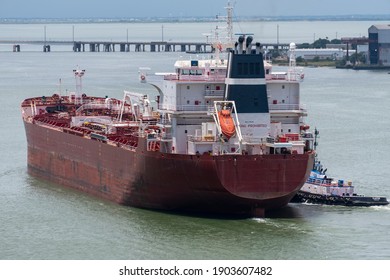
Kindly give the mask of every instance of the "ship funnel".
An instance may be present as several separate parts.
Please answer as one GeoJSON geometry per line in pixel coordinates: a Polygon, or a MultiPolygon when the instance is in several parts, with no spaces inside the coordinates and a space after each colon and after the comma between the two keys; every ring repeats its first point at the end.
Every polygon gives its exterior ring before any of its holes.
{"type": "Polygon", "coordinates": [[[246,53],[249,54],[251,53],[251,50],[253,38],[252,36],[248,36],[246,40],[246,53]]]}
{"type": "MultiPolygon", "coordinates": [[[[228,67],[225,82],[225,101],[234,101],[237,109],[233,115],[237,115],[239,121],[237,126],[241,131],[243,142],[250,143],[254,143],[262,138],[264,139],[269,136],[271,125],[265,71],[264,60],[262,52],[256,55],[250,48],[252,44],[252,36],[248,41],[243,35],[238,42],[242,46],[245,40],[245,50],[241,53],[229,52],[228,67]]],[[[257,48],[260,49],[260,44],[256,44],[257,48]]]]}
{"type": "Polygon", "coordinates": [[[243,44],[245,40],[245,37],[244,36],[240,36],[238,40],[238,54],[242,54],[243,52],[243,44]]]}

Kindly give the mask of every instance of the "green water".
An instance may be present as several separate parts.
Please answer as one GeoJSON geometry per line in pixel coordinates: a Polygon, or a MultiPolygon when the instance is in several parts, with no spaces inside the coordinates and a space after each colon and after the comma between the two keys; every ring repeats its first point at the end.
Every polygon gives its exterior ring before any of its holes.
{"type": "MultiPolygon", "coordinates": [[[[180,53],[89,53],[57,52],[45,53],[34,51],[16,53],[0,51],[0,95],[2,107],[0,111],[0,243],[0,259],[277,259],[390,259],[390,243],[387,235],[390,228],[390,207],[353,208],[330,206],[292,204],[264,219],[223,219],[187,216],[124,207],[30,177],[26,168],[26,143],[19,105],[24,98],[32,96],[50,95],[59,88],[58,84],[61,77],[63,91],[74,89],[73,69],[78,65],[87,70],[83,83],[85,93],[95,95],[121,97],[124,89],[148,93],[153,92],[153,88],[137,83],[138,67],[147,66],[158,72],[170,72],[180,53]]],[[[301,87],[301,102],[306,104],[309,116],[308,123],[320,130],[319,148],[320,158],[333,176],[353,181],[359,193],[390,196],[389,150],[387,146],[390,135],[390,124],[388,110],[390,106],[390,75],[383,71],[359,71],[324,68],[306,68],[305,80],[301,87]]]]}

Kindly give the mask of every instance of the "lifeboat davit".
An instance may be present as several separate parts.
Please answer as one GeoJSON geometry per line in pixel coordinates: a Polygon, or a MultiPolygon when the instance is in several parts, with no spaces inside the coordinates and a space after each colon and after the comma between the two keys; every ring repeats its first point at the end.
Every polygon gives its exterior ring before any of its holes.
{"type": "Polygon", "coordinates": [[[229,140],[235,133],[235,125],[233,119],[229,110],[222,110],[218,112],[219,123],[220,123],[222,134],[229,140]]]}

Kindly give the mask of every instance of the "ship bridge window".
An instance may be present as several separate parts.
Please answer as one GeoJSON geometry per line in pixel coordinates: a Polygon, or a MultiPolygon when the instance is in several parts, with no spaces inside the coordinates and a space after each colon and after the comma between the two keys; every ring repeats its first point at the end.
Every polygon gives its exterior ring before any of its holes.
{"type": "Polygon", "coordinates": [[[197,70],[192,69],[190,70],[189,71],[189,75],[202,75],[202,70],[197,69],[197,70]]]}
{"type": "Polygon", "coordinates": [[[189,75],[190,73],[191,72],[187,69],[182,69],[181,72],[182,75],[189,75]]]}

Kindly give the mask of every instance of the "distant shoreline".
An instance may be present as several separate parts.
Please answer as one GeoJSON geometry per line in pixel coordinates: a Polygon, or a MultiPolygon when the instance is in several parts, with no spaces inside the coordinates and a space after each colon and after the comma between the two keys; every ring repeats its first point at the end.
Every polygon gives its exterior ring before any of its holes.
{"type": "MultiPolygon", "coordinates": [[[[156,22],[179,23],[215,22],[219,21],[212,17],[182,17],[178,18],[174,17],[153,17],[149,18],[0,18],[0,24],[12,24],[51,23],[154,23],[156,22]]],[[[292,16],[270,17],[259,16],[257,17],[240,17],[234,18],[236,22],[265,21],[263,22],[290,21],[383,21],[390,20],[390,15],[342,15],[338,16],[292,16]]]]}

